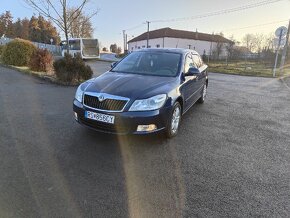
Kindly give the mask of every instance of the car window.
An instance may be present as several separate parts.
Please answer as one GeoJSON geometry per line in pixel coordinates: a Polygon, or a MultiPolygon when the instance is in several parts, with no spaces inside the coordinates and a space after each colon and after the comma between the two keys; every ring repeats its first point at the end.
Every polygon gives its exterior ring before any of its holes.
{"type": "Polygon", "coordinates": [[[201,56],[198,55],[199,60],[200,62],[200,66],[203,66],[204,64],[203,60],[202,60],[201,56]]]}
{"type": "Polygon", "coordinates": [[[191,57],[193,57],[193,61],[196,68],[200,68],[202,66],[202,62],[200,57],[197,55],[195,54],[191,57]]]}
{"type": "Polygon", "coordinates": [[[189,54],[188,54],[185,59],[184,72],[187,73],[189,69],[189,68],[194,67],[193,60],[192,61],[192,56],[189,54]]]}
{"type": "Polygon", "coordinates": [[[181,54],[168,52],[158,52],[150,51],[152,52],[145,51],[143,52],[136,52],[132,53],[125,58],[114,68],[111,71],[126,73],[131,73],[147,75],[166,76],[176,76],[178,72],[180,64],[181,54]]]}

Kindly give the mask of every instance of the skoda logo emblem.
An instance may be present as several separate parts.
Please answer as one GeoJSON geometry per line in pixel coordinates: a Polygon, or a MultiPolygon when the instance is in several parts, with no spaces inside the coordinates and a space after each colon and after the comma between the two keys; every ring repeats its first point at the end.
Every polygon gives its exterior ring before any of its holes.
{"type": "Polygon", "coordinates": [[[106,98],[102,95],[101,94],[98,98],[100,102],[104,101],[105,99],[106,98]]]}

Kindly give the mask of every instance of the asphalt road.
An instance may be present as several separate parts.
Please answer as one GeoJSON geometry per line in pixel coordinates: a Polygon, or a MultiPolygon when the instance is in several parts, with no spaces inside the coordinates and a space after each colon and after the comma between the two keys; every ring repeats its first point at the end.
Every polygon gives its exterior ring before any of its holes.
{"type": "Polygon", "coordinates": [[[184,116],[179,135],[171,140],[166,140],[160,135],[145,137],[126,136],[122,137],[96,133],[81,126],[73,120],[72,101],[76,87],[64,87],[50,84],[24,74],[0,67],[0,217],[290,217],[290,92],[279,80],[273,79],[210,74],[210,83],[207,101],[202,105],[196,105],[184,116]]]}
{"type": "Polygon", "coordinates": [[[96,77],[109,70],[110,70],[111,62],[105,61],[89,60],[88,61],[87,59],[86,64],[90,66],[93,71],[93,76],[96,77]]]}
{"type": "Polygon", "coordinates": [[[284,80],[284,83],[289,90],[290,90],[290,77],[286,77],[284,80]]]}

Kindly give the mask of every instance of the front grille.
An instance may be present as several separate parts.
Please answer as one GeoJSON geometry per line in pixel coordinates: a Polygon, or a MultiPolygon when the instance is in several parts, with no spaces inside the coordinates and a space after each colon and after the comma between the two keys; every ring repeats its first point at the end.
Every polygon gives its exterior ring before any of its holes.
{"type": "Polygon", "coordinates": [[[108,99],[102,100],[104,101],[99,101],[99,98],[94,96],[86,95],[85,93],[84,98],[84,104],[89,107],[101,110],[110,111],[122,111],[124,108],[127,102],[126,100],[108,99]]]}
{"type": "Polygon", "coordinates": [[[105,132],[114,133],[125,134],[129,132],[129,127],[124,125],[118,125],[118,126],[111,124],[104,123],[97,121],[87,119],[83,117],[79,117],[79,121],[87,126],[88,126],[97,130],[99,130],[105,132]]]}

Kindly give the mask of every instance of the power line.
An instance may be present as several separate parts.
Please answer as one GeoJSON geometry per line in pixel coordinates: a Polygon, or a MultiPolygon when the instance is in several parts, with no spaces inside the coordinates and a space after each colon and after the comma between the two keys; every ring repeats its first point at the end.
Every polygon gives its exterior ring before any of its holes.
{"type": "Polygon", "coordinates": [[[131,31],[135,29],[140,28],[140,27],[145,25],[144,24],[145,23],[140,24],[136,26],[126,29],[124,30],[127,31],[131,31]]]}
{"type": "Polygon", "coordinates": [[[194,16],[179,18],[170,19],[164,20],[156,20],[150,21],[154,23],[165,22],[177,22],[181,21],[198,19],[203,18],[220,15],[241,11],[254,8],[259,7],[270,4],[276,3],[285,0],[266,0],[258,2],[245,5],[233,8],[221,10],[222,11],[211,12],[194,16]]]}
{"type": "MultiPolygon", "coordinates": [[[[209,12],[204,14],[188,17],[178,18],[163,20],[155,20],[149,21],[153,23],[168,22],[176,22],[190,20],[199,19],[208,17],[221,15],[235,12],[245,10],[263,6],[266,5],[276,3],[285,0],[264,0],[262,1],[253,3],[237,7],[223,10],[214,12],[209,12]]],[[[125,31],[131,31],[141,27],[145,24],[143,23],[142,23],[138,25],[130,28],[125,29],[125,31]]]]}
{"type": "Polygon", "coordinates": [[[226,31],[239,30],[244,29],[257,27],[269,25],[274,24],[285,22],[289,21],[288,20],[287,18],[286,20],[276,21],[273,22],[260,24],[249,26],[239,28],[235,28],[222,30],[222,32],[226,31]]]}

